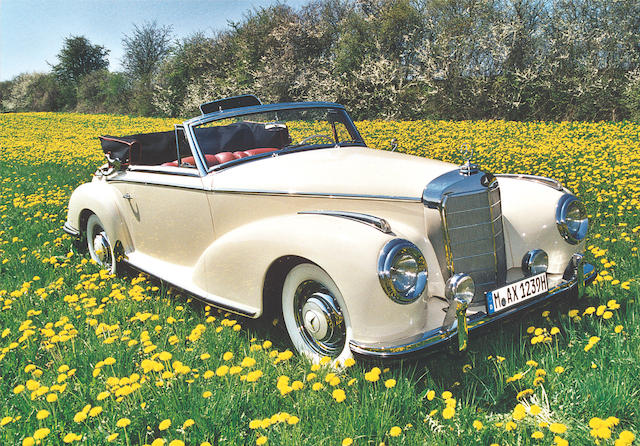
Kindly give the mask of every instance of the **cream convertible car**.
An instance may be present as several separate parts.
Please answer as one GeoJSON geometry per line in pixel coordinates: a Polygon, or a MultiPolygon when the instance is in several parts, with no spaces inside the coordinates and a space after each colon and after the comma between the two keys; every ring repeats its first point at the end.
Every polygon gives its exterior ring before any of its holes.
{"type": "Polygon", "coordinates": [[[315,359],[325,356],[342,359],[352,355],[378,358],[401,358],[451,343],[464,350],[469,334],[513,314],[580,292],[595,276],[594,267],[582,261],[588,222],[583,204],[555,180],[527,175],[491,175],[468,162],[462,166],[388,151],[368,149],[342,105],[330,103],[293,103],[264,105],[254,96],[240,96],[201,105],[202,115],[175,126],[176,131],[100,138],[109,163],[98,170],[92,181],[77,188],[70,199],[65,231],[84,240],[92,258],[113,271],[118,260],[150,274],[220,308],[253,318],[281,311],[291,341],[299,351],[315,359]]]}

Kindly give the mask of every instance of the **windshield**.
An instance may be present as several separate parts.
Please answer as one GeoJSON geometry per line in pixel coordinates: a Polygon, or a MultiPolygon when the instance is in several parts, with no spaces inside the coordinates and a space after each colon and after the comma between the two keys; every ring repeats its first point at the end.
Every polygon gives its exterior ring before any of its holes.
{"type": "Polygon", "coordinates": [[[270,152],[350,145],[365,145],[361,137],[345,111],[339,108],[321,107],[272,110],[240,115],[207,122],[193,127],[195,138],[202,153],[205,157],[209,167],[252,156],[270,152]]]}

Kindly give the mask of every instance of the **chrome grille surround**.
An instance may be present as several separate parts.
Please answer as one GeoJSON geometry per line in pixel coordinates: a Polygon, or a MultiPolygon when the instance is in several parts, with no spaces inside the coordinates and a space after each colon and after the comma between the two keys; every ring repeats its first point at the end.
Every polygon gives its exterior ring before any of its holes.
{"type": "Polygon", "coordinates": [[[474,280],[476,291],[473,302],[484,302],[484,292],[503,286],[506,278],[506,260],[499,185],[494,176],[480,171],[470,174],[455,170],[437,178],[426,186],[423,196],[423,202],[426,207],[439,210],[444,251],[444,263],[450,276],[456,273],[469,274],[474,280]]]}

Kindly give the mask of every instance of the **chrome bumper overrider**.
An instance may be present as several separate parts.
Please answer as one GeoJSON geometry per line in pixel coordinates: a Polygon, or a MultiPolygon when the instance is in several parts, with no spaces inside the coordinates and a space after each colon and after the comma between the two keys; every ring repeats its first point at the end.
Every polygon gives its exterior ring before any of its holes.
{"type": "Polygon", "coordinates": [[[378,343],[360,343],[356,341],[350,341],[350,347],[353,353],[359,356],[383,359],[400,359],[405,357],[428,353],[458,338],[458,345],[460,350],[465,350],[468,334],[482,327],[486,327],[497,322],[522,312],[539,306],[548,301],[552,301],[555,296],[575,290],[581,295],[584,286],[590,284],[595,278],[597,274],[593,265],[586,263],[582,263],[581,258],[576,264],[576,273],[572,278],[561,283],[542,295],[526,301],[521,304],[496,314],[488,315],[482,312],[466,317],[457,318],[460,323],[455,324],[451,329],[447,330],[440,328],[422,334],[409,341],[399,345],[391,346],[378,343]]]}
{"type": "Polygon", "coordinates": [[[71,236],[75,238],[79,238],[80,236],[80,231],[72,226],[67,222],[65,222],[63,226],[63,231],[71,236]]]}

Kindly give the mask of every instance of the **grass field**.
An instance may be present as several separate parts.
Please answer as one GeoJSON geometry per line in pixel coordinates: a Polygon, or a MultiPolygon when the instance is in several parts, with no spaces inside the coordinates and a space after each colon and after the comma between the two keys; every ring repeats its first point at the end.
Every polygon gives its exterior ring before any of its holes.
{"type": "Polygon", "coordinates": [[[193,445],[292,444],[296,445],[547,444],[631,444],[640,430],[640,376],[639,291],[640,125],[631,123],[399,122],[363,122],[358,125],[370,146],[384,149],[392,137],[398,137],[402,151],[459,163],[458,146],[465,141],[476,150],[476,161],[488,171],[538,174],[555,177],[584,199],[590,214],[587,259],[601,271],[585,297],[559,310],[531,315],[471,341],[468,353],[462,356],[439,354],[413,364],[357,364],[337,370],[327,366],[314,366],[291,351],[289,343],[272,321],[252,321],[221,312],[135,275],[112,277],[71,249],[71,241],[61,230],[70,193],[103,162],[97,136],[172,129],[173,120],[47,113],[0,115],[0,393],[0,445],[64,444],[193,445]]]}

